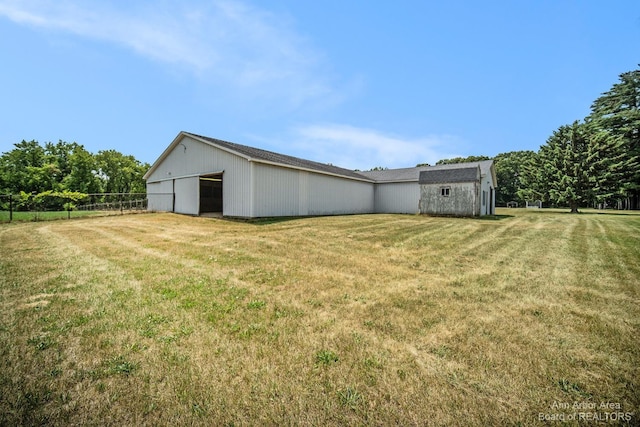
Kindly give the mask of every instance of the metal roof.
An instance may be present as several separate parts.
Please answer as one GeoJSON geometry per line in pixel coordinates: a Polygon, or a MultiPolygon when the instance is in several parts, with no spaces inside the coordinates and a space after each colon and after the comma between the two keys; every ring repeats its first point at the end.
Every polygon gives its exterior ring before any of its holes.
{"type": "Polygon", "coordinates": [[[221,140],[190,133],[184,131],[184,134],[198,138],[241,155],[249,160],[258,161],[304,169],[363,180],[369,180],[371,179],[352,170],[342,168],[329,164],[312,161],[273,152],[244,145],[221,140]]]}
{"type": "Polygon", "coordinates": [[[480,180],[480,169],[478,165],[474,167],[454,168],[434,168],[429,170],[421,171],[419,177],[419,183],[422,184],[459,183],[466,182],[474,182],[480,180]]]}

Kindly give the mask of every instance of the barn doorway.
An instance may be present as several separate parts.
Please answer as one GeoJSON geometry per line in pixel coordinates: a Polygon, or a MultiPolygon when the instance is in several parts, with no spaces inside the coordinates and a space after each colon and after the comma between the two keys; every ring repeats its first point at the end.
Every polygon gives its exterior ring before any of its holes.
{"type": "Polygon", "coordinates": [[[222,173],[204,176],[201,176],[199,181],[200,189],[200,207],[199,211],[200,215],[212,213],[218,213],[222,214],[223,210],[223,176],[222,173]]]}

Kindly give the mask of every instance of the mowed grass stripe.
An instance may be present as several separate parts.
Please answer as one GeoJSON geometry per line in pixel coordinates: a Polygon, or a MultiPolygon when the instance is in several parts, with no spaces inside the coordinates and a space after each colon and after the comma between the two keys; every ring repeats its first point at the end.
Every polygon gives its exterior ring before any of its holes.
{"type": "Polygon", "coordinates": [[[539,413],[551,412],[552,402],[605,400],[620,403],[626,411],[638,406],[639,351],[634,339],[640,330],[637,285],[631,274],[638,273],[637,216],[578,215],[505,209],[495,221],[386,215],[310,218],[281,221],[238,222],[155,214],[3,227],[0,231],[2,282],[0,393],[0,424],[63,423],[144,424],[413,424],[456,425],[537,424],[539,413]],[[47,299],[47,305],[31,306],[29,302],[47,299]]]}

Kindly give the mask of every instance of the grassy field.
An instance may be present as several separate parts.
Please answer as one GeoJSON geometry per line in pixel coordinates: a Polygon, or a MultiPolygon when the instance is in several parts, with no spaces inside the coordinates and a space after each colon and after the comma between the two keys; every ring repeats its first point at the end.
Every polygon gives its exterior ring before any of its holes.
{"type": "Polygon", "coordinates": [[[0,425],[38,424],[145,425],[559,425],[595,425],[599,421],[632,426],[640,424],[640,214],[583,213],[577,216],[553,211],[503,210],[491,219],[436,218],[405,215],[371,215],[242,222],[164,214],[135,215],[50,222],[3,224],[0,229],[0,425]]]}

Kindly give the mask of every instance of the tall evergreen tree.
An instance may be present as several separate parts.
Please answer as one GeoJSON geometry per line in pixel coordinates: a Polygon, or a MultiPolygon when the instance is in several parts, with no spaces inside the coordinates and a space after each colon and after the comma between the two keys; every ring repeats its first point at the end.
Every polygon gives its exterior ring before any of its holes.
{"type": "Polygon", "coordinates": [[[590,128],[587,158],[588,172],[593,200],[601,206],[605,204],[611,205],[625,196],[629,188],[627,184],[628,172],[637,168],[637,162],[629,156],[625,146],[625,142],[621,135],[613,135],[606,131],[590,128]]]}
{"type": "Polygon", "coordinates": [[[640,166],[637,161],[640,157],[640,69],[628,72],[622,73],[619,77],[619,82],[613,85],[611,89],[595,100],[591,107],[592,112],[586,120],[595,132],[605,132],[615,139],[620,140],[621,144],[616,144],[618,152],[613,155],[617,158],[623,157],[627,163],[624,173],[616,176],[619,181],[619,191],[625,196],[626,208],[640,209],[640,166]]]}
{"type": "Polygon", "coordinates": [[[593,197],[593,192],[590,180],[588,159],[589,149],[589,141],[585,126],[577,121],[569,126],[562,126],[557,130],[553,134],[541,148],[538,155],[541,171],[539,178],[546,181],[548,187],[546,189],[548,200],[555,203],[568,205],[573,213],[577,213],[579,207],[583,205],[593,197]]]}

